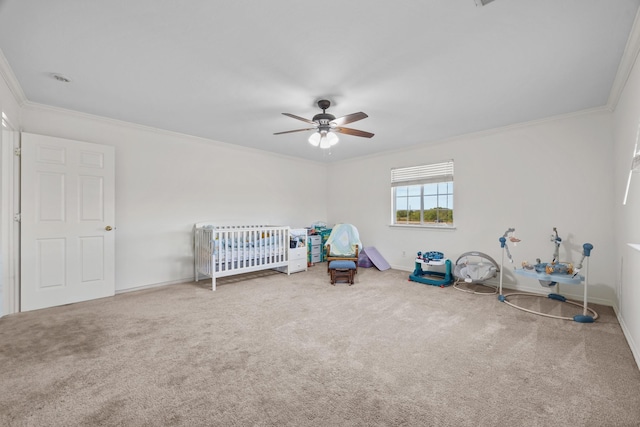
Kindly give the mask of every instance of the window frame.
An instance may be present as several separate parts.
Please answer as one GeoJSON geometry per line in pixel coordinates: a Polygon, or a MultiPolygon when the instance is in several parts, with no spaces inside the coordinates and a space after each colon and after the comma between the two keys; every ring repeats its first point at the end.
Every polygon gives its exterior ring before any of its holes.
{"type": "Polygon", "coordinates": [[[632,176],[636,173],[640,172],[640,146],[639,142],[640,134],[640,125],[639,125],[636,139],[636,143],[634,149],[631,163],[631,167],[629,172],[625,191],[623,201],[623,205],[627,204],[632,176]]]}
{"type": "Polygon", "coordinates": [[[391,168],[391,226],[421,228],[455,229],[455,224],[453,215],[454,207],[454,160],[407,167],[391,168]],[[450,222],[425,222],[425,198],[430,196],[445,197],[450,200],[451,206],[447,203],[446,209],[450,209],[452,217],[450,222]],[[419,222],[409,223],[410,215],[409,208],[410,204],[407,203],[407,223],[398,222],[397,214],[398,210],[398,198],[403,197],[396,194],[399,188],[406,189],[406,196],[407,201],[411,198],[419,198],[419,208],[410,211],[419,210],[419,222]],[[441,186],[437,185],[434,193],[425,194],[425,188],[427,184],[442,184],[447,182],[447,187],[444,193],[440,193],[441,186]],[[410,194],[412,189],[414,194],[410,194]]]}

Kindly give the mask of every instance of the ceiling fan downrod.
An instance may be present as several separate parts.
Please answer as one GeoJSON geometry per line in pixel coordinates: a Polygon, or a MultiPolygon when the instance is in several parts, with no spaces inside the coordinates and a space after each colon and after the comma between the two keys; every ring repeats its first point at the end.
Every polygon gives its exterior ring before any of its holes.
{"type": "Polygon", "coordinates": [[[335,120],[335,116],[325,112],[330,106],[330,101],[326,100],[319,100],[317,104],[319,108],[323,110],[323,112],[315,115],[312,120],[319,123],[321,125],[329,125],[329,122],[335,120]]]}

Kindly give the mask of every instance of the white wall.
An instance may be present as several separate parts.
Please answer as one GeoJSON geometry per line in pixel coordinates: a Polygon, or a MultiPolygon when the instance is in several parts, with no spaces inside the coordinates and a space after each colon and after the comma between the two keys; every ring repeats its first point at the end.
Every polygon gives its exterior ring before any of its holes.
{"type": "MultiPolygon", "coordinates": [[[[318,220],[355,223],[366,246],[376,246],[394,267],[411,271],[416,251],[439,250],[454,262],[463,251],[478,250],[500,259],[498,239],[509,226],[523,242],[511,249],[516,262],[550,259],[554,247],[548,239],[554,226],[566,242],[561,253],[564,260],[578,262],[582,243],[588,241],[595,246],[591,260],[590,301],[614,304],[620,264],[614,252],[612,206],[619,197],[611,191],[615,183],[606,166],[613,164],[611,113],[602,111],[582,114],[480,134],[327,166],[300,160],[37,105],[28,104],[23,108],[21,123],[25,131],[116,146],[117,230],[116,286],[118,291],[156,284],[178,282],[192,278],[192,223],[211,219],[223,222],[268,222],[303,226],[318,220]],[[455,231],[389,227],[391,212],[389,169],[450,159],[455,159],[455,231]],[[325,189],[309,188],[309,182],[328,183],[325,189]],[[345,187],[344,170],[351,174],[353,184],[345,187]]],[[[510,286],[535,291],[543,290],[533,281],[508,273],[505,279],[510,286]]],[[[582,290],[564,286],[563,294],[580,297],[582,290]]]]}
{"type": "MultiPolygon", "coordinates": [[[[330,165],[328,177],[328,222],[352,222],[358,227],[364,246],[375,246],[393,267],[410,271],[414,268],[414,256],[417,251],[442,251],[453,263],[465,251],[479,251],[487,253],[499,261],[501,254],[499,239],[510,226],[516,228],[516,236],[522,240],[517,247],[509,246],[518,266],[524,260],[532,262],[538,257],[545,261],[551,261],[554,246],[550,239],[553,227],[557,227],[564,242],[561,248],[561,261],[580,262],[583,242],[594,244],[590,266],[590,300],[611,305],[615,298],[615,279],[617,267],[614,254],[613,178],[610,172],[613,163],[611,117],[608,111],[580,114],[453,139],[437,145],[429,145],[330,165]],[[442,161],[454,158],[454,214],[455,230],[443,230],[391,227],[390,169],[442,161]],[[345,181],[354,181],[352,185],[344,185],[345,181]],[[353,178],[345,180],[345,172],[353,178]]],[[[535,280],[513,275],[511,265],[505,279],[509,286],[539,292],[544,290],[535,280]]],[[[563,285],[562,294],[582,299],[582,286],[563,285]]]]}
{"type": "Polygon", "coordinates": [[[640,122],[640,65],[637,59],[613,115],[614,142],[614,166],[615,176],[613,189],[616,218],[616,249],[615,253],[616,277],[619,284],[616,304],[620,321],[638,363],[640,364],[640,252],[629,247],[628,243],[640,244],[640,174],[636,173],[632,178],[626,206],[622,205],[635,144],[637,140],[640,122]]]}
{"type": "Polygon", "coordinates": [[[326,167],[320,164],[221,143],[170,133],[36,105],[27,105],[22,112],[23,131],[114,146],[116,153],[116,290],[120,291],[149,285],[190,280],[193,276],[192,226],[195,222],[212,220],[221,223],[264,223],[290,225],[296,227],[309,225],[314,221],[326,219],[326,194],[324,190],[310,187],[311,182],[325,182],[326,167]]]}
{"type": "MultiPolygon", "coordinates": [[[[601,166],[613,162],[611,143],[610,113],[597,112],[515,127],[397,152],[393,152],[328,166],[324,165],[146,128],[36,105],[27,105],[21,114],[24,131],[116,146],[117,230],[116,286],[119,291],[153,284],[177,282],[193,277],[191,230],[193,222],[213,219],[222,222],[266,222],[304,226],[318,220],[330,222],[352,222],[358,226],[365,246],[376,246],[395,268],[413,270],[413,255],[420,250],[440,250],[454,262],[463,251],[478,250],[500,259],[498,239],[508,227],[515,227],[517,236],[524,240],[512,252],[516,261],[550,258],[554,248],[548,237],[555,225],[565,241],[563,260],[578,262],[582,243],[589,240],[595,247],[591,261],[591,300],[613,305],[615,268],[611,217],[613,179],[601,166]],[[451,158],[455,160],[455,231],[389,227],[391,205],[388,173],[392,167],[434,162],[451,158]],[[309,182],[327,182],[327,189],[309,188],[309,182]],[[343,175],[345,170],[353,177],[353,184],[345,187],[343,175]]],[[[515,287],[541,289],[528,279],[508,274],[505,279],[515,287]]],[[[581,296],[581,289],[563,288],[563,294],[581,296]]]]}

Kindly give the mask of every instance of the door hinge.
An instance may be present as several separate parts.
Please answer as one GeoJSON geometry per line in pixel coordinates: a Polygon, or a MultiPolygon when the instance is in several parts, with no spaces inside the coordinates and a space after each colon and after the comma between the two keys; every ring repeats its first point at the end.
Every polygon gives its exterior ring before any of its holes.
{"type": "Polygon", "coordinates": [[[16,213],[14,216],[14,221],[20,223],[21,221],[21,213],[16,213]]]}
{"type": "Polygon", "coordinates": [[[14,148],[14,155],[19,156],[21,156],[21,149],[19,146],[18,148],[14,148]]]}

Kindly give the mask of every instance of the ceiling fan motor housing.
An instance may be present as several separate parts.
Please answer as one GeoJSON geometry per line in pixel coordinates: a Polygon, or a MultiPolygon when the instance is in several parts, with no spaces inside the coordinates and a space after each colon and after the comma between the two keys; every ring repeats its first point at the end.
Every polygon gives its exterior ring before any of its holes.
{"type": "Polygon", "coordinates": [[[325,113],[318,113],[320,114],[316,114],[313,118],[312,121],[317,122],[322,125],[323,124],[327,124],[331,121],[335,120],[335,116],[331,114],[325,113]]]}
{"type": "Polygon", "coordinates": [[[323,110],[323,112],[315,115],[311,121],[317,122],[320,126],[328,126],[331,121],[335,120],[335,116],[324,111],[330,107],[330,101],[326,100],[319,100],[317,104],[319,108],[323,110]]]}

